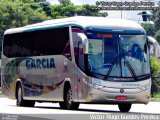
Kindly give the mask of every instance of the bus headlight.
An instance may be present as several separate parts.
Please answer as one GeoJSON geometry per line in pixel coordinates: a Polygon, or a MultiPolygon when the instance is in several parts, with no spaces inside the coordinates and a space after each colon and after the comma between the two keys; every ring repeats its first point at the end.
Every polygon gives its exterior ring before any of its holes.
{"type": "Polygon", "coordinates": [[[105,87],[105,86],[102,85],[100,80],[98,79],[93,78],[92,81],[92,86],[96,89],[101,89],[105,87]]]}
{"type": "Polygon", "coordinates": [[[143,91],[150,89],[150,84],[147,84],[147,85],[139,87],[137,87],[143,91]]]}
{"type": "Polygon", "coordinates": [[[82,80],[85,84],[89,84],[88,83],[83,77],[82,80]]]}
{"type": "Polygon", "coordinates": [[[104,88],[104,86],[96,84],[92,84],[95,89],[100,89],[104,88]]]}

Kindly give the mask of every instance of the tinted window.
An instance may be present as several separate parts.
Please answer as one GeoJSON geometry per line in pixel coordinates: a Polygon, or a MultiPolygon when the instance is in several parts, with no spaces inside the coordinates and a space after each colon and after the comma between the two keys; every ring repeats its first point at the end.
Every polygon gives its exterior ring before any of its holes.
{"type": "MultiPolygon", "coordinates": [[[[8,57],[21,57],[30,56],[49,55],[58,55],[63,54],[69,40],[69,28],[67,27],[63,28],[61,28],[45,30],[41,30],[29,32],[19,33],[13,34],[9,34],[4,36],[4,55],[6,55],[8,57]]],[[[66,49],[70,50],[70,46],[66,49]]]]}
{"type": "Polygon", "coordinates": [[[84,57],[82,45],[82,40],[78,35],[78,33],[84,33],[83,29],[82,29],[78,27],[72,27],[72,34],[73,42],[74,54],[76,63],[78,67],[82,70],[86,69],[83,67],[85,67],[84,64],[84,57]]]}
{"type": "Polygon", "coordinates": [[[70,60],[71,60],[71,56],[70,45],[70,41],[68,39],[68,41],[65,48],[63,52],[63,55],[69,59],[70,60]]]}

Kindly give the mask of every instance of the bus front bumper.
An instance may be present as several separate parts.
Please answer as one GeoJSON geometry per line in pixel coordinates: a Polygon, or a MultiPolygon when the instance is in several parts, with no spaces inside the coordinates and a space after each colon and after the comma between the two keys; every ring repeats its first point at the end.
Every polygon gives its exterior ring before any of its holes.
{"type": "Polygon", "coordinates": [[[136,103],[147,104],[149,102],[150,94],[150,89],[145,90],[141,90],[140,92],[139,88],[131,89],[112,88],[109,90],[108,88],[107,91],[105,89],[101,89],[91,88],[87,95],[86,94],[86,98],[84,102],[87,103],[85,102],[90,103],[101,104],[105,103],[103,104],[110,104],[127,103],[136,103]]]}

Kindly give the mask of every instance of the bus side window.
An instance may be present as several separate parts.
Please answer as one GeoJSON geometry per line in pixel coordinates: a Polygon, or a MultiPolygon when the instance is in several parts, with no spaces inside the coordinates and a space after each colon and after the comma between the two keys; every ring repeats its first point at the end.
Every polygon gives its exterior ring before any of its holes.
{"type": "Polygon", "coordinates": [[[80,40],[78,43],[78,66],[84,71],[85,70],[84,61],[84,56],[83,51],[82,42],[80,40]]]}
{"type": "Polygon", "coordinates": [[[9,35],[5,35],[4,38],[4,44],[3,42],[4,50],[4,55],[5,55],[10,58],[11,57],[17,57],[18,56],[18,52],[17,52],[19,47],[17,43],[18,36],[17,38],[18,34],[7,34],[9,35]]]}
{"type": "Polygon", "coordinates": [[[83,29],[79,27],[74,27],[73,25],[72,29],[72,33],[73,43],[74,53],[75,61],[77,65],[80,69],[84,71],[85,70],[84,61],[84,57],[82,44],[82,40],[78,35],[78,33],[84,33],[83,29]]]}
{"type": "Polygon", "coordinates": [[[70,44],[70,40],[68,40],[68,41],[63,52],[63,55],[69,59],[70,60],[72,60],[71,55],[70,44]]]}

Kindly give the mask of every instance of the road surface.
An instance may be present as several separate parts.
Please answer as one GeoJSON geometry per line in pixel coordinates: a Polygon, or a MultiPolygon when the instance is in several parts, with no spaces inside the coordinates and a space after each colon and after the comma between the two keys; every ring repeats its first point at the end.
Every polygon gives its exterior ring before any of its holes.
{"type": "MultiPolygon", "coordinates": [[[[117,118],[110,118],[115,116],[114,115],[120,115],[122,114],[119,110],[117,105],[91,105],[81,104],[78,111],[68,110],[64,110],[60,109],[58,104],[56,103],[37,103],[36,101],[35,107],[31,108],[27,107],[17,107],[16,104],[16,100],[9,99],[4,97],[0,97],[0,115],[1,113],[0,120],[2,117],[2,120],[21,120],[23,117],[23,120],[33,119],[34,120],[44,120],[42,119],[49,120],[60,120],[60,118],[63,119],[76,120],[75,117],[77,116],[84,120],[87,116],[89,120],[90,118],[91,120],[92,115],[98,115],[103,114],[108,115],[112,115],[111,117],[109,116],[107,116],[107,118],[111,120],[115,120],[117,118]],[[83,119],[82,118],[83,116],[85,118],[83,119]],[[9,118],[11,119],[6,119],[9,118]],[[67,115],[67,119],[66,117],[67,115]]],[[[136,104],[132,105],[132,107],[129,113],[125,113],[127,116],[130,115],[130,117],[135,117],[138,115],[144,115],[144,118],[142,119],[160,119],[160,102],[150,102],[150,103],[146,105],[140,104],[136,104]]],[[[101,119],[102,118],[97,118],[97,119],[101,119]]],[[[103,116],[100,116],[101,117],[102,117],[103,120],[103,116]]],[[[99,116],[95,116],[98,117],[100,117],[99,116]]],[[[106,115],[105,118],[106,119],[106,115]]]]}

